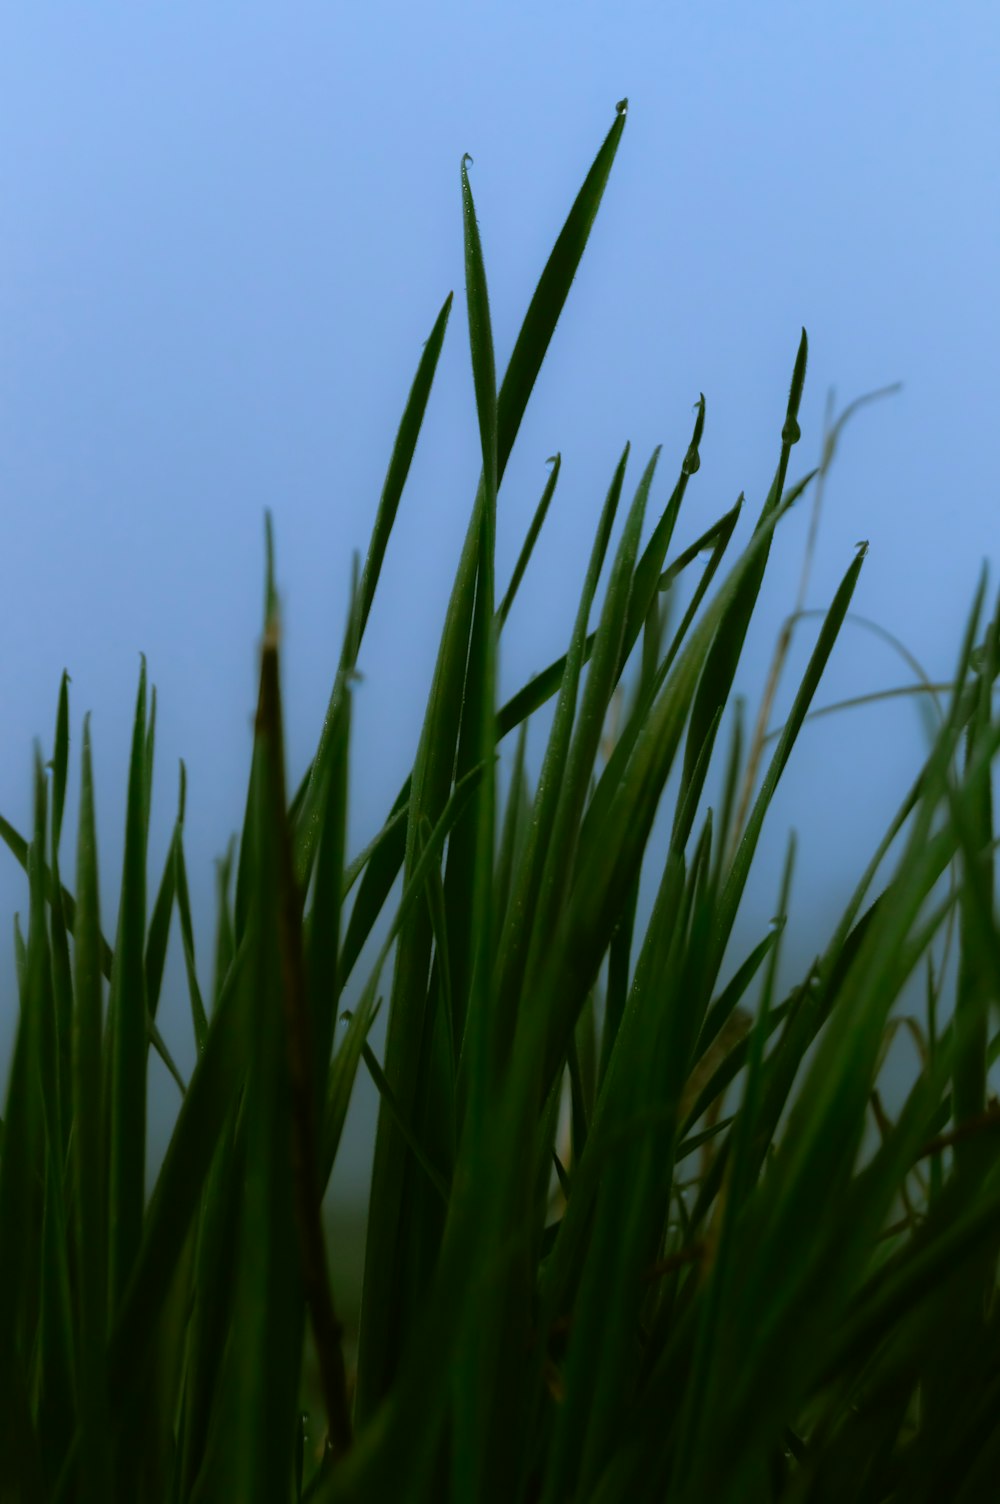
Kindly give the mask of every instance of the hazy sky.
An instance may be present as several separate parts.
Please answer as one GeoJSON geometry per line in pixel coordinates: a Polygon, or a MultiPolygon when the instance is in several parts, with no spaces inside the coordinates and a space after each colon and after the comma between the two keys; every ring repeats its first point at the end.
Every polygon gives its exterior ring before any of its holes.
{"type": "MultiPolygon", "coordinates": [[[[791,479],[818,462],[828,388],[847,400],[898,379],[904,391],[861,412],[847,430],[827,487],[808,605],[826,606],[862,537],[871,541],[853,606],[905,640],[933,677],[948,678],[983,559],[995,585],[1000,115],[1000,9],[983,3],[543,3],[122,5],[6,7],[0,30],[0,491],[5,515],[0,812],[29,833],[33,736],[50,758],[60,673],[71,673],[71,767],[63,866],[73,881],[82,715],[92,710],[103,923],[113,938],[124,827],[124,790],[141,649],[159,694],[149,884],[155,894],[175,815],[179,757],[188,767],[186,847],[202,985],[209,985],[215,916],[213,863],[243,819],[262,610],[264,508],[274,511],[290,778],[297,783],[318,736],[344,628],[352,549],[365,549],[393,439],[423,343],[449,290],[456,296],[434,390],[363,650],[353,749],[351,854],[376,832],[410,764],[479,466],[464,294],[459,161],[467,150],[486,262],[498,367],[502,373],[538,275],[622,95],[630,99],[627,126],[600,213],[507,470],[498,512],[498,588],[504,588],[556,450],[563,454],[561,485],[501,649],[503,697],[564,649],[600,505],[626,439],[633,444],[627,496],[656,444],[665,445],[649,510],[651,527],[675,481],[701,390],[708,400],[701,469],[689,487],[676,538],[681,547],[747,492],[737,542],[745,544],[772,476],[800,326],[809,330],[810,362],[791,479]]],[[[742,952],[758,937],[774,905],[789,826],[800,832],[790,951],[800,961],[819,949],[924,753],[915,702],[897,700],[807,726],[784,781],[737,931],[742,952]]],[[[776,633],[797,589],[810,512],[802,505],[777,533],[762,610],[738,680],[755,708],[776,633]]],[[[908,682],[909,672],[885,642],[849,622],[816,703],[908,682]]],[[[15,1010],[12,912],[27,913],[27,880],[4,847],[0,853],[0,1059],[5,1069],[15,1010]]],[[[194,1061],[180,947],[173,932],[163,1026],[185,1070],[194,1061]]],[[[787,705],[817,628],[801,626],[780,703],[787,705]]]]}

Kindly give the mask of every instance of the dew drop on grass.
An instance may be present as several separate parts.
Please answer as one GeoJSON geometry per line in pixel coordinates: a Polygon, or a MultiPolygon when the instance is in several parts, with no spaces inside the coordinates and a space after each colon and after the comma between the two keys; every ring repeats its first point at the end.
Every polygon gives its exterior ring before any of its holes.
{"type": "Polygon", "coordinates": [[[624,97],[616,103],[616,113],[619,115],[624,115],[627,113],[628,105],[628,98],[624,97]]]}

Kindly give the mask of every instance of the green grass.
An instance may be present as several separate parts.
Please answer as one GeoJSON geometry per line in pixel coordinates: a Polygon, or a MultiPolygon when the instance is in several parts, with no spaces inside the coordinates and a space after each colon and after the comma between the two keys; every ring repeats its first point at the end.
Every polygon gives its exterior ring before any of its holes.
{"type": "Polygon", "coordinates": [[[700,464],[705,398],[667,504],[659,511],[657,449],[623,508],[629,447],[610,479],[565,656],[498,705],[497,647],[560,476],[556,455],[517,569],[499,605],[494,563],[498,490],[534,383],[583,253],[627,120],[624,100],[559,234],[498,387],[483,255],[465,158],[461,170],[469,333],[482,465],[411,773],[373,844],[351,861],[346,844],[352,689],[378,581],[452,310],[448,296],[425,345],[397,435],[364,568],[355,568],[342,653],[315,758],[291,799],[284,767],[278,614],[270,518],[255,748],[236,869],[225,859],[210,989],[199,985],[184,856],[184,768],[171,850],[149,911],[146,856],[156,719],[140,674],[126,802],[126,840],[114,948],[101,933],[89,717],[83,727],[77,864],[71,891],[58,864],[70,741],[67,679],[61,685],[50,777],[37,752],[31,840],[2,821],[0,832],[29,877],[29,935],[17,933],[20,1012],[0,1145],[0,1494],[16,1501],[413,1501],[743,1504],[747,1501],[971,1501],[989,1498],[1000,1459],[998,1318],[993,1299],[1000,1231],[997,1113],[987,1094],[1000,949],[993,899],[991,768],[1000,737],[992,712],[1000,610],[984,625],[982,579],[925,763],[821,954],[785,997],[776,988],[795,860],[792,840],[771,926],[722,984],[722,969],[767,812],[852,602],[867,545],[848,560],[783,726],[767,730],[789,625],[749,742],[732,684],[781,518],[808,491],[817,503],[846,414],[828,427],[820,467],[789,481],[808,351],[802,331],[771,483],[745,550],[721,572],[744,498],[686,549],[673,546],[679,510],[700,464]],[[329,1246],[321,1210],[358,1071],[370,1072],[380,1093],[358,1340],[342,1329],[352,1276],[329,1246]],[[155,1025],[174,906],[184,947],[197,1058],[156,1183],[144,1184],[149,1050],[169,1058],[155,1025]],[[905,983],[926,976],[926,1016],[908,1018],[921,1064],[893,1121],[877,1085],[905,983]],[[353,1009],[342,998],[364,946],[384,912],[392,926],[353,1009]],[[527,718],[556,701],[537,787],[526,776],[527,718]],[[946,1025],[943,945],[958,946],[954,1009],[946,1025]],[[658,884],[646,930],[636,923],[641,872],[658,884]],[[518,732],[502,800],[497,747],[518,732]],[[665,849],[650,840],[655,815],[673,800],[665,849]],[[378,1008],[387,1014],[383,1059],[367,1043],[378,1008]],[[704,809],[705,781],[718,763],[720,808],[704,809]]]}

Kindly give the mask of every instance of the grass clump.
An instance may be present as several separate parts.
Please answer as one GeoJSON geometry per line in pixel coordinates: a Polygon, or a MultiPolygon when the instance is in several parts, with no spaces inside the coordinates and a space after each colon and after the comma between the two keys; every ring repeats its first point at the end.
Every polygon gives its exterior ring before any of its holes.
{"type": "Polygon", "coordinates": [[[556,455],[521,560],[499,605],[494,569],[497,495],[523,413],[587,240],[626,122],[623,100],[548,260],[498,388],[483,257],[465,158],[462,163],[468,321],[483,463],[412,771],[374,842],[348,863],[346,825],[352,686],[377,583],[450,317],[449,295],[427,340],[397,436],[364,569],[355,571],[342,653],[315,757],[291,799],[284,765],[277,606],[270,521],[259,697],[251,774],[232,899],[230,857],[222,866],[213,987],[203,996],[195,962],[183,845],[184,767],[171,850],[148,918],[146,852],[156,722],[141,669],[130,763],[121,895],[113,950],[100,928],[89,718],[83,726],[77,870],[71,894],[58,865],[70,742],[66,677],[61,686],[50,780],[37,753],[32,839],[0,826],[30,882],[28,941],[17,930],[20,1010],[0,1151],[0,1497],[20,1501],[538,1501],[970,1501],[987,1498],[1000,1458],[995,1280],[1000,1224],[997,1115],[986,1097],[1000,952],[993,902],[991,765],[1000,737],[990,698],[998,660],[998,613],[976,647],[986,587],[981,582],[928,758],[821,955],[784,998],[775,989],[795,852],[791,843],[773,923],[723,986],[719,977],[766,813],[848,611],[867,545],[849,561],[780,734],[766,735],[767,701],[748,748],[736,701],[718,811],[702,811],[704,789],[777,524],[800,496],[821,486],[840,427],[831,428],[820,468],[788,484],[806,366],[805,331],[795,358],[776,471],[747,548],[707,596],[733,535],[743,497],[686,550],[671,550],[680,506],[699,465],[705,398],[671,495],[641,548],[660,450],[643,470],[608,562],[629,457],[626,446],[607,491],[566,654],[498,707],[496,648],[560,474],[556,455]],[[335,1250],[327,1249],[320,1209],[362,1063],[380,1090],[356,1373],[339,1320],[335,1250]],[[178,908],[198,1059],[150,1197],[143,1182],[149,1049],[170,1060],[155,1023],[173,907],[178,908]],[[910,1019],[922,1065],[894,1122],[881,1104],[877,1078],[904,982],[926,967],[927,1020],[910,1019]],[[402,871],[402,890],[385,944],[354,1008],[343,1009],[343,991],[402,871]],[[957,916],[955,1012],[942,1028],[933,946],[957,916]],[[527,719],[556,699],[537,788],[524,771],[527,719]],[[389,954],[393,961],[382,1062],[367,1043],[389,954]],[[670,775],[676,798],[665,852],[649,844],[670,775]],[[643,860],[659,883],[646,932],[635,921],[643,860]],[[497,745],[518,730],[507,800],[498,797],[497,745]],[[691,599],[673,630],[667,607],[693,575],[691,599]],[[896,866],[873,898],[872,885],[893,845],[896,866]],[[316,1354],[316,1393],[304,1381],[307,1342],[316,1354]]]}

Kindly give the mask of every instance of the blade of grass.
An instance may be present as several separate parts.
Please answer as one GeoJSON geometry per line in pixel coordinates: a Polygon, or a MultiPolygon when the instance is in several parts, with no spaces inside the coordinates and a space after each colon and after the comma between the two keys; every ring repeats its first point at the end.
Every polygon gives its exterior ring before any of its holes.
{"type": "Polygon", "coordinates": [[[146,817],[148,812],[145,745],[146,665],[142,658],[130,763],[124,856],[115,957],[112,969],[110,1003],[110,1064],[109,1285],[112,1308],[119,1308],[142,1240],[145,1168],[147,1018],[143,948],[146,919],[146,817]]]}
{"type": "MultiPolygon", "coordinates": [[[[415,450],[442,346],[454,295],[450,292],[439,313],[423,351],[398,430],[384,483],[359,589],[358,624],[353,650],[356,660],[379,578],[386,549],[415,450]]],[[[302,892],[306,892],[318,831],[318,808],[329,760],[328,746],[340,714],[338,710],[343,690],[335,683],[315,757],[307,770],[294,804],[297,809],[295,825],[295,872],[302,892]]]]}
{"type": "Polygon", "coordinates": [[[73,1026],[73,1139],[76,1168],[76,1263],[79,1301],[78,1400],[81,1435],[79,1488],[83,1497],[106,1498],[110,1497],[110,1462],[105,1345],[108,1322],[107,1190],[102,1137],[103,1108],[101,936],[96,835],[89,712],[83,722],[76,889],[78,896],[74,941],[75,1007],[73,1026]]]}
{"type": "Polygon", "coordinates": [[[506,591],[496,616],[498,634],[503,627],[519,588],[550,505],[558,480],[561,464],[561,456],[558,452],[545,462],[553,466],[537,507],[506,591]]]}

